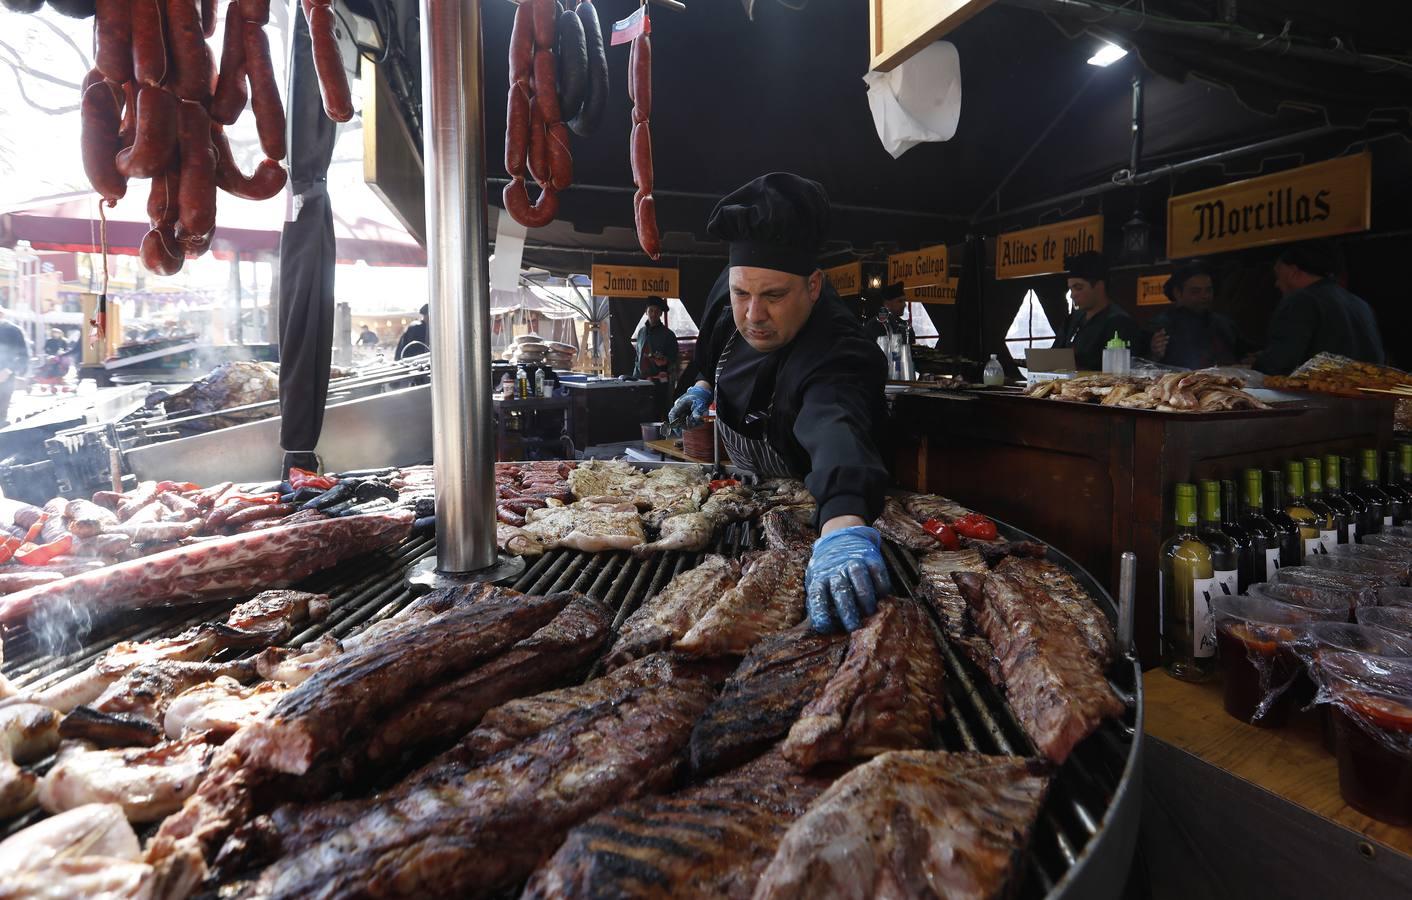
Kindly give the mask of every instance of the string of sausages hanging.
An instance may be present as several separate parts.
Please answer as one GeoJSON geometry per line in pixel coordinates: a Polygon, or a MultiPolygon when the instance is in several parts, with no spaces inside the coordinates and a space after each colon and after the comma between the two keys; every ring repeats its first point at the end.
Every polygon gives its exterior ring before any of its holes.
{"type": "MultiPolygon", "coordinates": [[[[503,191],[505,210],[525,227],[544,227],[558,214],[558,194],[572,183],[572,161],[568,131],[586,138],[599,130],[609,88],[608,64],[601,25],[591,0],[581,0],[572,8],[561,8],[555,0],[523,0],[516,11],[509,46],[509,87],[504,165],[511,179],[503,191]],[[531,179],[539,188],[539,196],[531,202],[528,185],[531,179]]],[[[651,105],[651,47],[646,33],[633,40],[630,54],[628,86],[633,105],[633,127],[630,139],[630,155],[635,186],[634,219],[642,250],[654,259],[660,258],[660,240],[656,224],[649,125],[651,105]]]]}
{"type": "MultiPolygon", "coordinates": [[[[95,0],[95,67],[84,80],[81,102],[83,164],[91,185],[110,207],[126,194],[130,179],[150,179],[147,207],[150,227],[140,246],[140,260],[152,272],[169,276],[209,249],[216,222],[217,188],[242,199],[265,200],[278,194],[287,182],[285,118],[264,26],[269,20],[269,0],[231,0],[227,3],[219,71],[208,40],[216,35],[216,0],[95,0]],[[265,158],[249,176],[239,169],[224,130],[237,121],[249,103],[265,158]]],[[[331,0],[302,0],[324,110],[331,119],[342,122],[353,118],[351,92],[339,52],[331,0]]]]}

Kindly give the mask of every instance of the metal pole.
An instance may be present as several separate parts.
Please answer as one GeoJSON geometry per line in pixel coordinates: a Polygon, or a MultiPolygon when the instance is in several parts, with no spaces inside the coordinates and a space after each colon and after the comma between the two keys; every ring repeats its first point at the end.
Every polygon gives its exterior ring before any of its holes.
{"type": "Polygon", "coordinates": [[[433,453],[436,468],[437,570],[444,573],[469,573],[496,564],[493,463],[495,450],[489,377],[491,370],[486,207],[481,0],[421,0],[424,165],[430,298],[428,323],[432,362],[433,453]]]}

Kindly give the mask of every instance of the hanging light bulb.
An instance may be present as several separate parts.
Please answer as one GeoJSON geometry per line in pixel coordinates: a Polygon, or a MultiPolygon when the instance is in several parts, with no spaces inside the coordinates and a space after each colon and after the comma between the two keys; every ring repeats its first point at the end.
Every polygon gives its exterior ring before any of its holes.
{"type": "Polygon", "coordinates": [[[1105,41],[1095,54],[1086,61],[1090,65],[1104,67],[1108,66],[1127,55],[1127,50],[1114,44],[1105,41]]]}

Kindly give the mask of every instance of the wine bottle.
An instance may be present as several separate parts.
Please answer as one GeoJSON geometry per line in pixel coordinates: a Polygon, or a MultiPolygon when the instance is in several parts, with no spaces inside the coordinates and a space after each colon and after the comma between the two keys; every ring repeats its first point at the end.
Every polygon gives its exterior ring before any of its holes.
{"type": "Polygon", "coordinates": [[[1328,508],[1321,503],[1322,512],[1314,509],[1305,494],[1305,468],[1301,461],[1291,460],[1286,463],[1286,513],[1299,524],[1303,557],[1327,553],[1327,547],[1324,542],[1323,528],[1328,508]]]}
{"type": "Polygon", "coordinates": [[[1281,566],[1281,535],[1274,523],[1264,516],[1263,475],[1259,468],[1246,468],[1244,472],[1244,492],[1242,500],[1242,513],[1238,523],[1250,536],[1253,544],[1252,559],[1251,583],[1267,582],[1281,566]]]}
{"type": "Polygon", "coordinates": [[[1361,543],[1364,536],[1375,532],[1369,530],[1373,515],[1373,511],[1365,499],[1357,493],[1354,487],[1354,466],[1351,457],[1341,456],[1340,482],[1342,495],[1356,510],[1356,530],[1357,540],[1361,543]]]}
{"type": "Polygon", "coordinates": [[[1360,507],[1343,494],[1340,472],[1340,457],[1335,454],[1325,454],[1324,459],[1324,501],[1341,516],[1344,524],[1339,539],[1340,544],[1352,544],[1357,542],[1357,527],[1360,507]]]}
{"type": "Polygon", "coordinates": [[[1379,463],[1377,451],[1373,449],[1364,449],[1361,454],[1361,464],[1359,483],[1355,492],[1367,502],[1369,509],[1367,516],[1368,533],[1379,533],[1383,528],[1392,525],[1390,505],[1391,499],[1379,487],[1379,463]]]}
{"type": "Polygon", "coordinates": [[[1216,589],[1213,595],[1236,596],[1239,592],[1239,551],[1235,542],[1221,530],[1221,484],[1213,480],[1203,480],[1199,482],[1200,496],[1200,506],[1198,536],[1210,551],[1214,577],[1216,581],[1216,589]]]}
{"type": "Polygon", "coordinates": [[[1299,525],[1284,509],[1284,474],[1278,469],[1267,469],[1265,473],[1264,497],[1265,503],[1264,514],[1274,525],[1280,534],[1280,567],[1301,565],[1303,558],[1303,539],[1299,525]]]}
{"type": "Polygon", "coordinates": [[[1399,474],[1398,450],[1390,449],[1385,451],[1382,484],[1382,490],[1392,499],[1391,510],[1392,525],[1399,526],[1406,524],[1412,516],[1412,496],[1402,484],[1399,474]]]}
{"type": "Polygon", "coordinates": [[[1207,680],[1215,671],[1215,630],[1210,600],[1219,588],[1215,581],[1211,550],[1197,535],[1197,511],[1196,486],[1188,483],[1176,484],[1176,534],[1164,544],[1160,553],[1159,593],[1162,663],[1167,672],[1180,680],[1196,682],[1207,680]]]}
{"type": "Polygon", "coordinates": [[[1306,498],[1310,509],[1314,511],[1319,520],[1321,539],[1326,552],[1338,544],[1347,542],[1347,520],[1345,515],[1324,497],[1322,462],[1316,457],[1304,458],[1304,464],[1306,479],[1306,498]]]}
{"type": "Polygon", "coordinates": [[[1238,592],[1244,595],[1250,584],[1254,583],[1256,572],[1262,573],[1259,580],[1263,580],[1264,560],[1264,546],[1257,547],[1255,536],[1249,531],[1238,523],[1237,509],[1238,493],[1235,482],[1231,480],[1220,481],[1221,506],[1220,530],[1236,544],[1238,556],[1238,592]],[[1260,554],[1258,562],[1255,557],[1256,552],[1260,554]]]}
{"type": "Polygon", "coordinates": [[[1401,485],[1412,497],[1412,442],[1401,442],[1399,448],[1401,479],[1401,485]]]}

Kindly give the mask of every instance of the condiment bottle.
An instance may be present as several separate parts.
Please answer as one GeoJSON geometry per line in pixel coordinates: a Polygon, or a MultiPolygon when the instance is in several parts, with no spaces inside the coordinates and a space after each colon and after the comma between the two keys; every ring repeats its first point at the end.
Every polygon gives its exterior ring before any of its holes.
{"type": "Polygon", "coordinates": [[[1004,383],[1004,371],[1003,367],[998,360],[997,354],[991,354],[990,359],[983,371],[983,383],[987,386],[1002,386],[1004,383]]]}

